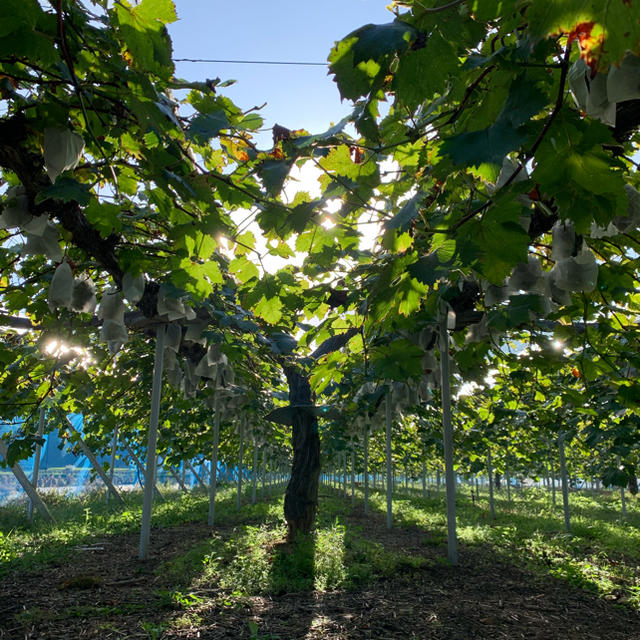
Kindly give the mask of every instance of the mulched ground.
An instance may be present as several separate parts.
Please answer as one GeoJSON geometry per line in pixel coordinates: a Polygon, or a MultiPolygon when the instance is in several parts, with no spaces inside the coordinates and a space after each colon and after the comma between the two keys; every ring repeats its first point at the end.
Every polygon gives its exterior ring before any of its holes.
{"type": "MultiPolygon", "coordinates": [[[[447,553],[443,545],[425,544],[428,534],[417,529],[397,528],[387,532],[381,516],[366,518],[356,511],[345,522],[362,528],[360,534],[392,550],[429,559],[427,566],[417,569],[408,566],[404,575],[372,583],[359,590],[324,593],[300,593],[247,598],[234,605],[217,597],[217,604],[201,606],[196,611],[198,617],[185,618],[182,613],[158,607],[158,590],[163,588],[162,578],[153,573],[159,564],[182,553],[207,537],[208,529],[202,522],[152,532],[152,555],[146,563],[136,560],[138,536],[121,535],[100,539],[77,551],[72,561],[29,574],[13,575],[0,582],[0,638],[10,640],[78,638],[122,639],[149,638],[172,640],[233,640],[250,638],[249,621],[257,623],[259,640],[368,640],[481,640],[485,639],[578,640],[640,640],[640,613],[604,600],[558,580],[542,578],[505,562],[489,549],[461,547],[458,568],[452,568],[436,561],[447,553]],[[166,630],[167,623],[183,616],[182,627],[166,630]]],[[[217,532],[231,534],[231,528],[217,532]]]]}

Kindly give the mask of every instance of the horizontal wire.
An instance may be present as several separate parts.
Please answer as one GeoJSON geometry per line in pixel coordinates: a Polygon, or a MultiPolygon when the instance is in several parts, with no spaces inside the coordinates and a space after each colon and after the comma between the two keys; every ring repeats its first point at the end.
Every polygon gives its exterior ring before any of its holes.
{"type": "Polygon", "coordinates": [[[273,65],[285,65],[308,66],[327,66],[328,63],[314,62],[277,61],[266,61],[244,60],[231,60],[209,59],[202,59],[183,58],[179,59],[174,59],[174,62],[205,63],[216,63],[239,64],[273,65]]]}

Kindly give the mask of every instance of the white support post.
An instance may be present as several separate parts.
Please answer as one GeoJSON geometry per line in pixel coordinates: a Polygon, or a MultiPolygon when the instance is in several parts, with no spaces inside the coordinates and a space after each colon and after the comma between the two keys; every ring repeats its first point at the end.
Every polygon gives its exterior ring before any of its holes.
{"type": "Polygon", "coordinates": [[[266,447],[263,443],[262,452],[262,459],[261,482],[261,499],[264,500],[265,496],[266,474],[266,466],[267,462],[266,453],[266,447]]]}
{"type": "Polygon", "coordinates": [[[551,446],[549,446],[549,462],[551,477],[550,475],[552,494],[552,507],[555,508],[556,506],[556,479],[554,463],[551,446]]]}
{"type": "Polygon", "coordinates": [[[508,452],[507,454],[505,464],[505,479],[507,486],[507,496],[508,504],[511,505],[511,477],[510,473],[508,457],[508,452]]]}
{"type": "Polygon", "coordinates": [[[258,453],[257,440],[254,434],[253,443],[253,453],[252,476],[252,504],[256,504],[257,498],[257,488],[258,466],[258,453]]]}
{"type": "Polygon", "coordinates": [[[351,506],[354,507],[355,505],[355,450],[352,441],[351,446],[351,506]]]}
{"type": "Polygon", "coordinates": [[[246,417],[242,415],[239,420],[239,442],[238,465],[237,501],[237,509],[239,510],[242,505],[242,495],[243,473],[244,440],[245,424],[246,417]]]}
{"type": "MultiPolygon", "coordinates": [[[[39,442],[36,446],[32,479],[31,483],[35,490],[37,490],[38,483],[41,453],[42,448],[39,442]]],[[[40,406],[39,413],[38,436],[40,439],[44,437],[45,415],[45,408],[40,406]]],[[[33,517],[34,502],[30,500],[28,507],[28,520],[31,521],[33,517]]]]}
{"type": "Polygon", "coordinates": [[[405,494],[408,498],[409,494],[409,475],[408,464],[404,464],[404,474],[405,494]]]}
{"type": "Polygon", "coordinates": [[[209,486],[209,498],[208,525],[213,526],[215,522],[215,505],[217,486],[218,452],[219,446],[219,438],[221,418],[220,402],[219,385],[220,381],[218,376],[216,379],[216,385],[214,393],[214,423],[213,446],[211,457],[211,476],[209,486]]]}
{"type": "MultiPolygon", "coordinates": [[[[136,465],[140,473],[144,476],[145,472],[144,466],[138,457],[131,448],[129,444],[125,444],[125,447],[129,455],[132,459],[136,465]]],[[[154,488],[155,495],[159,500],[164,501],[164,497],[159,490],[156,485],[154,488]]]]}
{"type": "Polygon", "coordinates": [[[93,453],[83,440],[81,434],[76,429],[67,415],[66,419],[70,428],[74,433],[73,439],[76,440],[85,456],[88,458],[93,468],[100,477],[108,489],[120,504],[124,504],[124,501],[109,478],[93,453]]]}
{"type": "Polygon", "coordinates": [[[364,459],[363,464],[364,496],[364,511],[365,515],[369,515],[369,480],[368,457],[368,450],[369,430],[368,417],[365,420],[363,448],[363,455],[364,459]]]}
{"type": "MultiPolygon", "coordinates": [[[[625,490],[624,486],[620,487],[621,509],[622,517],[625,518],[627,514],[625,490]]],[[[620,455],[617,458],[617,462],[619,470],[622,468],[620,455]]]]}
{"type": "MultiPolygon", "coordinates": [[[[109,479],[112,485],[114,484],[114,476],[116,456],[117,451],[118,437],[118,427],[115,428],[112,442],[110,463],[109,474],[109,479]]],[[[106,499],[106,501],[108,504],[111,496],[111,491],[112,490],[108,489],[106,499]]]]}
{"type": "Polygon", "coordinates": [[[456,493],[453,454],[453,429],[451,415],[451,401],[449,359],[449,344],[446,308],[443,308],[443,315],[440,327],[440,353],[443,430],[446,488],[448,544],[448,558],[452,565],[457,565],[457,550],[455,492],[456,493]]]}
{"type": "MultiPolygon", "coordinates": [[[[35,489],[28,479],[21,467],[17,463],[9,467],[18,481],[21,485],[35,507],[46,521],[55,524],[55,521],[48,509],[37,493],[35,489]]],[[[0,439],[0,454],[7,461],[7,457],[8,448],[4,440],[0,439]]]]}
{"type": "Polygon", "coordinates": [[[559,462],[560,462],[562,489],[565,529],[569,534],[571,530],[570,523],[569,493],[568,478],[566,465],[565,448],[565,433],[561,433],[558,438],[559,462]]]}
{"type": "Polygon", "coordinates": [[[392,460],[391,441],[392,419],[391,397],[391,393],[387,391],[386,398],[386,412],[385,410],[386,434],[385,442],[386,448],[386,475],[387,481],[386,500],[387,514],[386,521],[388,530],[392,528],[392,460]]]}
{"type": "Polygon", "coordinates": [[[494,489],[494,484],[492,464],[491,450],[489,447],[487,454],[487,469],[489,489],[489,500],[491,520],[495,520],[495,512],[494,489]]]}
{"type": "Polygon", "coordinates": [[[347,497],[347,474],[348,470],[347,465],[347,453],[345,448],[343,455],[343,497],[346,501],[347,497]]]}
{"type": "Polygon", "coordinates": [[[139,560],[147,560],[150,537],[151,522],[157,466],[157,442],[162,386],[163,359],[166,330],[166,325],[159,325],[156,331],[156,339],[151,402],[147,449],[147,459],[143,500],[143,505],[139,552],[139,560]]]}
{"type": "Polygon", "coordinates": [[[422,465],[422,495],[423,499],[427,499],[427,475],[426,460],[423,460],[422,465]]]}

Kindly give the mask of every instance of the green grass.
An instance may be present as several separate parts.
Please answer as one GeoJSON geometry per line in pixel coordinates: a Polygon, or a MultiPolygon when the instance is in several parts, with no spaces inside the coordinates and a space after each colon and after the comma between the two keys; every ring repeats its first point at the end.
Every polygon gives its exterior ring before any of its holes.
{"type": "MultiPolygon", "coordinates": [[[[560,491],[557,506],[552,507],[550,494],[542,489],[526,489],[512,492],[512,500],[508,502],[505,490],[496,493],[496,519],[491,521],[487,493],[481,493],[479,504],[473,505],[468,487],[459,485],[456,508],[459,540],[473,547],[489,545],[495,553],[510,561],[565,580],[579,587],[596,592],[609,599],[640,607],[640,573],[637,568],[640,557],[640,505],[636,497],[627,496],[627,516],[622,518],[618,492],[578,492],[570,494],[571,534],[565,533],[560,491]]],[[[435,540],[446,545],[446,526],[444,490],[437,492],[432,488],[428,499],[421,498],[421,491],[412,490],[408,499],[404,494],[396,496],[393,509],[394,523],[400,526],[417,526],[431,533],[435,540]]],[[[373,492],[372,508],[380,512],[386,512],[385,496],[380,492],[373,492]]]]}
{"type": "Polygon", "coordinates": [[[245,507],[245,515],[256,524],[240,524],[223,533],[218,532],[181,555],[161,565],[157,571],[167,583],[176,584],[178,597],[208,591],[213,584],[217,587],[224,602],[257,594],[277,595],[302,591],[327,591],[343,588],[355,588],[373,579],[392,575],[401,568],[424,566],[424,558],[408,556],[385,549],[382,545],[364,538],[361,531],[347,528],[344,521],[345,505],[343,500],[335,496],[323,497],[315,531],[310,536],[301,536],[295,545],[285,542],[286,527],[282,519],[282,501],[245,507]]]}
{"type": "MultiPolygon", "coordinates": [[[[63,561],[72,551],[75,546],[89,543],[96,538],[109,535],[135,532],[139,530],[142,510],[142,492],[136,491],[124,495],[125,501],[124,507],[112,501],[107,505],[105,493],[101,492],[78,497],[51,494],[46,496],[47,505],[57,524],[50,524],[44,521],[36,514],[31,524],[27,521],[24,503],[14,503],[0,508],[0,579],[7,571],[32,569],[52,561],[63,561]]],[[[163,489],[164,501],[155,501],[152,522],[152,526],[169,527],[192,521],[206,521],[208,510],[208,497],[203,490],[195,490],[188,494],[163,489]]],[[[220,520],[251,516],[258,518],[262,517],[259,506],[252,515],[251,510],[237,514],[235,507],[235,487],[219,487],[217,496],[216,515],[220,520]]]]}
{"type": "MultiPolygon", "coordinates": [[[[293,545],[285,543],[286,528],[283,520],[281,490],[269,501],[245,505],[239,513],[235,507],[235,487],[220,488],[216,508],[217,525],[212,534],[155,569],[164,586],[157,594],[156,608],[178,610],[182,616],[174,619],[174,625],[185,625],[197,619],[200,609],[212,603],[232,607],[255,594],[274,595],[303,591],[326,591],[358,588],[373,580],[394,575],[406,575],[435,563],[446,564],[446,526],[444,492],[430,489],[430,498],[423,499],[419,490],[412,490],[407,498],[403,488],[394,498],[393,515],[394,527],[417,527],[423,534],[424,555],[405,555],[369,538],[366,528],[353,525],[348,517],[352,506],[337,491],[323,486],[316,530],[293,545]]],[[[515,490],[509,503],[503,490],[496,495],[496,520],[490,518],[486,492],[474,506],[466,486],[457,488],[458,539],[471,549],[491,549],[486,558],[499,557],[592,591],[615,601],[640,608],[640,509],[636,498],[629,497],[627,518],[621,518],[618,494],[571,493],[572,535],[565,534],[561,506],[552,507],[549,493],[539,489],[515,490]]],[[[24,515],[24,508],[13,505],[0,510],[0,574],[12,570],[27,571],[54,560],[58,562],[73,551],[73,547],[115,533],[137,533],[141,515],[141,494],[129,494],[126,507],[105,504],[104,496],[48,500],[58,525],[49,525],[37,519],[30,525],[24,515]]],[[[172,493],[165,502],[156,502],[153,526],[168,527],[207,519],[208,495],[197,491],[190,494],[172,493]]],[[[385,513],[385,495],[379,490],[371,493],[371,511],[385,513]]],[[[116,616],[118,612],[106,610],[90,612],[94,617],[116,616]]],[[[59,614],[68,617],[84,614],[70,609],[59,614]]],[[[51,615],[34,609],[23,615],[51,615]]],[[[149,626],[150,638],[156,631],[149,626]]],[[[359,505],[363,495],[358,491],[359,505]]]]}

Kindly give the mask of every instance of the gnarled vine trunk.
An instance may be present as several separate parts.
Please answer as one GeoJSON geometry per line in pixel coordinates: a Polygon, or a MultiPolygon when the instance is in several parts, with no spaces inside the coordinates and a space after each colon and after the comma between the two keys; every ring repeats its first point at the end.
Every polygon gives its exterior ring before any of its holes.
{"type": "Polygon", "coordinates": [[[318,507],[318,489],[320,470],[320,444],[317,418],[310,408],[312,406],[311,391],[308,377],[300,373],[292,367],[286,367],[285,372],[289,386],[289,400],[292,407],[297,407],[292,416],[292,431],[293,461],[290,480],[286,490],[284,505],[284,513],[288,528],[288,539],[293,542],[299,533],[308,534],[312,529],[318,507]]]}

